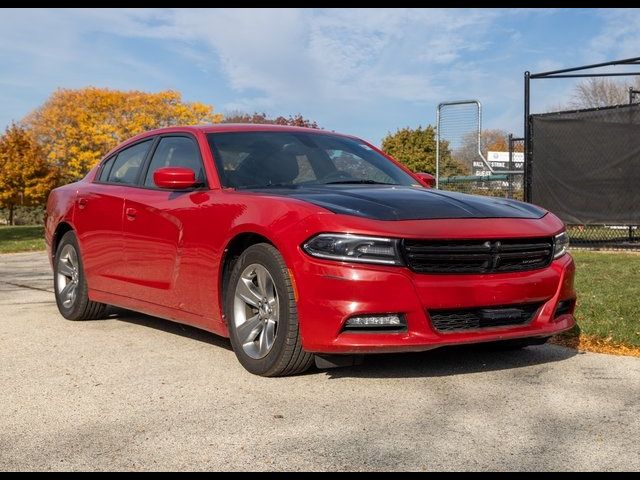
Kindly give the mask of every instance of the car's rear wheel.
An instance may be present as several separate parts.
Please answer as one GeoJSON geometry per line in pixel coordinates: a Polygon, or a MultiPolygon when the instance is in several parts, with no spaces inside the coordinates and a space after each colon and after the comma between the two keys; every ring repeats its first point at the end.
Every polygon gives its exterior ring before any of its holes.
{"type": "Polygon", "coordinates": [[[225,296],[225,310],[232,346],[239,361],[249,372],[263,376],[281,376],[297,374],[303,372],[309,368],[313,360],[313,355],[303,350],[300,334],[293,286],[285,262],[276,248],[269,244],[261,243],[252,246],[243,252],[233,267],[225,296]]]}
{"type": "Polygon", "coordinates": [[[54,287],[56,302],[60,313],[69,320],[89,320],[103,317],[106,309],[106,304],[91,301],[88,296],[88,290],[77,240],[73,232],[69,231],[61,238],[56,251],[54,266],[54,287]]]}

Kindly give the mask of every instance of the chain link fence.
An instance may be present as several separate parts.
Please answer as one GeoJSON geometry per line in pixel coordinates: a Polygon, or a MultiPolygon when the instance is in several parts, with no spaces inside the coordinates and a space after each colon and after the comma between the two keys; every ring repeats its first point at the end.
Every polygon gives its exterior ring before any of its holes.
{"type": "Polygon", "coordinates": [[[478,100],[465,100],[439,103],[437,112],[437,140],[436,167],[437,187],[443,190],[507,198],[523,199],[523,185],[524,139],[509,136],[508,151],[484,151],[481,144],[482,126],[482,106],[478,100]]]}
{"type": "Polygon", "coordinates": [[[524,199],[524,185],[523,162],[524,139],[509,135],[507,152],[495,151],[486,151],[486,159],[473,161],[471,165],[471,175],[440,178],[440,188],[451,191],[520,200],[524,199]]]}
{"type": "Polygon", "coordinates": [[[440,189],[444,190],[470,194],[483,195],[488,196],[521,200],[523,199],[523,174],[497,174],[478,176],[457,176],[441,178],[440,183],[440,189]]]}

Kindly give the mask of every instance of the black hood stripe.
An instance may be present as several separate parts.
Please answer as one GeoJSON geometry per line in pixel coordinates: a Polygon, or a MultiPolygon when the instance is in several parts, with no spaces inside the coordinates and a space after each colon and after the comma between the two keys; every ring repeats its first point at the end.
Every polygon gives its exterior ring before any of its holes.
{"type": "Polygon", "coordinates": [[[351,185],[305,186],[288,188],[260,189],[250,190],[256,193],[290,197],[311,203],[339,214],[352,215],[378,220],[390,220],[454,219],[467,218],[518,218],[531,219],[540,218],[546,214],[545,210],[530,204],[506,199],[463,194],[415,187],[376,185],[357,186],[351,185]]]}

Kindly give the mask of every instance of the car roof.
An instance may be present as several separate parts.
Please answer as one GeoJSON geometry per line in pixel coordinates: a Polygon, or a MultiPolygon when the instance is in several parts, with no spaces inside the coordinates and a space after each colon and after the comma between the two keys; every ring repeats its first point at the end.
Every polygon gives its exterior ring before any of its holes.
{"type": "Polygon", "coordinates": [[[332,131],[314,128],[300,127],[284,125],[266,124],[228,123],[215,124],[180,126],[169,127],[151,130],[139,134],[121,143],[106,154],[105,157],[109,156],[114,152],[126,146],[155,135],[175,133],[194,133],[201,132],[206,134],[211,133],[238,132],[257,132],[261,131],[268,132],[300,132],[318,134],[325,134],[336,135],[349,138],[358,138],[354,136],[342,134],[332,131]]]}

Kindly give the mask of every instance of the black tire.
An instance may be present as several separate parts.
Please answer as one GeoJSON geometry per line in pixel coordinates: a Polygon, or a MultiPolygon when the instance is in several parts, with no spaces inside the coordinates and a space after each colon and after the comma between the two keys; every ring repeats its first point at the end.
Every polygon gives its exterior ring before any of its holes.
{"type": "Polygon", "coordinates": [[[257,375],[268,377],[295,375],[305,371],[313,364],[313,355],[303,350],[299,328],[297,310],[292,283],[285,262],[276,248],[269,244],[261,243],[250,247],[243,252],[236,262],[231,272],[225,295],[225,317],[227,321],[232,347],[240,363],[250,372],[257,375]],[[264,267],[272,278],[278,300],[278,320],[273,343],[268,352],[263,358],[252,358],[244,349],[237,332],[234,314],[234,302],[237,286],[245,269],[254,264],[264,267]]]}
{"type": "Polygon", "coordinates": [[[77,240],[73,231],[69,231],[63,235],[58,245],[54,263],[54,289],[57,306],[62,316],[69,320],[86,320],[103,318],[107,305],[92,301],[88,298],[88,289],[84,273],[82,260],[77,240]],[[68,264],[62,257],[64,253],[69,253],[71,249],[75,252],[77,260],[77,265],[75,279],[75,293],[73,301],[62,295],[62,283],[69,282],[60,276],[67,277],[61,273],[61,269],[66,272],[65,267],[62,263],[68,264]]]}
{"type": "Polygon", "coordinates": [[[518,350],[530,346],[542,345],[546,343],[550,337],[534,337],[530,338],[524,338],[520,339],[506,340],[481,344],[482,346],[492,350],[499,351],[505,351],[518,350]]]}

